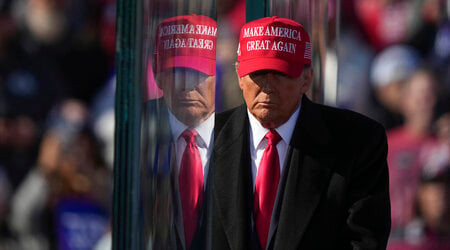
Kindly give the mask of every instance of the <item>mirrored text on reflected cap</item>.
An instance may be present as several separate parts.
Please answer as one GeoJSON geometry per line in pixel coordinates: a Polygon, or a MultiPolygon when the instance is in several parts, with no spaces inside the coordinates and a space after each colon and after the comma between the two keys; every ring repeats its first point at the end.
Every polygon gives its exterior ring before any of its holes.
{"type": "Polygon", "coordinates": [[[284,18],[280,18],[275,16],[262,18],[248,23],[243,26],[241,30],[238,51],[237,50],[239,66],[238,71],[239,78],[256,71],[263,70],[274,70],[282,72],[291,77],[296,78],[300,76],[304,65],[311,65],[311,46],[310,39],[308,34],[302,25],[290,19],[284,18]]]}
{"type": "Polygon", "coordinates": [[[158,73],[171,68],[178,67],[192,68],[208,75],[215,75],[216,57],[216,43],[217,25],[216,21],[207,16],[197,15],[187,15],[183,16],[178,16],[167,19],[160,23],[155,34],[155,72],[158,73]]]}

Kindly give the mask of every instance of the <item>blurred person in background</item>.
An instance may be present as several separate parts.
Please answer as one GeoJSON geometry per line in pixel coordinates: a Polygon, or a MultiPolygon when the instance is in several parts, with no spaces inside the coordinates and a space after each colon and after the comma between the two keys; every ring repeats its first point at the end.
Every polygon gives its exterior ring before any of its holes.
{"type": "Polygon", "coordinates": [[[390,242],[403,241],[405,237],[405,231],[408,225],[414,218],[414,202],[422,171],[422,167],[419,156],[424,144],[432,140],[431,131],[432,121],[434,109],[437,97],[437,90],[438,86],[433,72],[425,68],[421,68],[416,70],[404,84],[401,89],[401,94],[399,97],[399,107],[404,119],[404,124],[387,131],[387,135],[389,148],[388,153],[388,161],[390,177],[390,185],[392,228],[390,238],[390,242]]]}
{"type": "Polygon", "coordinates": [[[410,76],[417,68],[421,61],[421,59],[418,53],[414,48],[404,45],[395,45],[384,50],[378,54],[377,54],[372,63],[370,75],[375,98],[369,116],[382,123],[385,127],[387,129],[400,125],[402,122],[401,100],[405,100],[401,95],[401,89],[410,76]]]}
{"type": "Polygon", "coordinates": [[[0,164],[5,170],[14,191],[36,160],[39,143],[46,118],[50,109],[64,94],[64,84],[61,76],[50,58],[37,58],[25,44],[21,43],[19,38],[21,33],[20,27],[10,13],[10,6],[15,2],[7,2],[0,11],[0,120],[3,125],[0,134],[0,164]]]}
{"type": "Polygon", "coordinates": [[[415,225],[408,229],[413,235],[407,235],[407,244],[416,247],[411,249],[430,250],[450,250],[450,160],[445,165],[441,165],[438,171],[431,173],[427,173],[426,165],[420,182],[417,194],[417,207],[418,217],[412,224],[415,225]]]}
{"type": "Polygon", "coordinates": [[[450,106],[446,106],[446,112],[440,115],[435,123],[436,140],[425,146],[422,155],[423,168],[422,180],[418,194],[418,207],[419,217],[422,221],[421,235],[419,243],[424,250],[433,249],[446,250],[450,249],[450,106]]]}
{"type": "Polygon", "coordinates": [[[100,237],[106,232],[108,225],[111,181],[109,169],[104,165],[98,146],[91,132],[85,128],[88,111],[83,103],[76,100],[66,100],[52,114],[48,130],[43,138],[36,166],[32,169],[12,198],[11,208],[10,225],[24,249],[91,249],[100,237]]]}
{"type": "Polygon", "coordinates": [[[427,56],[432,52],[435,43],[438,38],[441,27],[446,24],[447,15],[446,10],[447,0],[414,0],[412,9],[411,7],[412,16],[410,19],[408,43],[418,49],[418,50],[422,55],[427,56]]]}
{"type": "Polygon", "coordinates": [[[22,180],[36,160],[40,140],[44,132],[45,122],[51,108],[63,99],[69,96],[75,96],[88,102],[99,85],[103,84],[107,71],[112,66],[104,58],[96,29],[99,29],[97,12],[99,8],[108,5],[113,5],[113,1],[70,1],[48,0],[15,0],[2,2],[0,17],[0,103],[0,119],[4,120],[5,135],[1,138],[5,142],[0,149],[0,164],[5,168],[14,190],[22,180]]]}
{"type": "MultiPolygon", "coordinates": [[[[115,10],[109,7],[115,1],[89,0],[14,0],[11,5],[11,14],[19,29],[19,33],[16,39],[15,49],[23,53],[25,58],[39,60],[47,69],[51,69],[54,74],[59,74],[61,79],[58,84],[65,87],[69,97],[80,99],[89,104],[92,98],[106,80],[113,66],[112,57],[108,56],[111,45],[110,38],[101,32],[102,28],[111,32],[111,21],[114,17],[108,9],[115,10]]],[[[114,31],[109,34],[114,36],[114,31]]]]}
{"type": "Polygon", "coordinates": [[[404,240],[393,242],[389,245],[389,250],[446,250],[450,249],[450,113],[445,113],[436,121],[436,139],[425,144],[420,154],[420,163],[422,166],[421,176],[416,195],[416,217],[406,226],[404,240]]]}
{"type": "MultiPolygon", "coordinates": [[[[0,0],[0,171],[5,173],[6,183],[10,183],[9,196],[13,197],[5,201],[7,206],[11,205],[11,209],[6,209],[6,215],[11,223],[1,223],[0,237],[17,236],[26,249],[39,249],[40,243],[56,249],[56,237],[59,244],[64,244],[62,238],[68,239],[74,228],[68,229],[74,223],[65,224],[63,217],[70,213],[71,204],[78,212],[84,209],[94,211],[98,205],[83,203],[84,197],[74,203],[69,199],[59,202],[57,197],[65,197],[64,192],[57,188],[74,186],[74,181],[83,178],[75,178],[69,182],[70,171],[44,171],[44,158],[59,158],[57,165],[67,166],[54,169],[71,168],[83,173],[76,176],[87,175],[97,180],[87,166],[104,164],[99,162],[75,168],[76,161],[84,161],[84,157],[79,159],[72,155],[83,155],[76,145],[93,145],[92,155],[98,154],[91,132],[83,128],[78,132],[53,133],[65,124],[70,128],[70,122],[56,122],[55,114],[51,114],[53,123],[49,129],[47,124],[51,109],[67,97],[77,97],[89,103],[113,66],[114,44],[115,0],[83,0],[79,1],[39,0],[0,0]],[[27,196],[25,190],[37,191],[36,197],[27,196]],[[39,239],[33,242],[33,235],[41,235],[45,235],[39,239]],[[47,198],[52,199],[48,202],[38,202],[47,198]],[[71,159],[65,164],[61,158],[71,159]],[[26,204],[38,204],[35,208],[26,204]],[[46,239],[48,235],[52,236],[50,240],[46,239]],[[65,144],[60,149],[56,146],[65,144]],[[41,225],[35,224],[37,219],[41,225]]],[[[110,192],[100,193],[101,188],[96,188],[100,192],[94,200],[110,199],[110,192]]],[[[104,221],[104,210],[108,211],[109,207],[105,207],[99,215],[92,218],[92,222],[104,221]]],[[[96,226],[79,219],[81,227],[96,226]]],[[[95,185],[108,186],[103,181],[91,180],[95,185]]],[[[103,176],[109,182],[109,177],[103,176]]],[[[85,158],[99,158],[92,156],[85,158]]]]}
{"type": "Polygon", "coordinates": [[[450,111],[449,100],[444,100],[444,109],[434,124],[436,139],[424,145],[423,149],[420,155],[421,163],[423,167],[422,176],[417,195],[417,217],[408,227],[405,244],[408,248],[404,249],[437,250],[446,250],[450,249],[450,111]]]}

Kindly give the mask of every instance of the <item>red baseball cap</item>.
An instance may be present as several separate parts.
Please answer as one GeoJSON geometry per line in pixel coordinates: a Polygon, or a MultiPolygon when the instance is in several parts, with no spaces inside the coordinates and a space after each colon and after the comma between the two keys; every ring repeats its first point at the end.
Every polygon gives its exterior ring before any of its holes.
{"type": "Polygon", "coordinates": [[[167,19],[158,25],[155,40],[155,74],[159,73],[170,68],[179,67],[191,68],[208,75],[215,75],[216,65],[216,43],[217,25],[216,21],[209,17],[200,15],[187,15],[183,16],[178,16],[167,19]]]}
{"type": "Polygon", "coordinates": [[[244,25],[241,30],[237,54],[239,63],[238,72],[239,77],[244,76],[256,71],[263,70],[275,70],[283,73],[291,77],[296,78],[300,76],[303,69],[304,65],[311,65],[311,46],[310,39],[308,34],[302,25],[290,19],[275,17],[267,17],[252,21],[244,25]]]}

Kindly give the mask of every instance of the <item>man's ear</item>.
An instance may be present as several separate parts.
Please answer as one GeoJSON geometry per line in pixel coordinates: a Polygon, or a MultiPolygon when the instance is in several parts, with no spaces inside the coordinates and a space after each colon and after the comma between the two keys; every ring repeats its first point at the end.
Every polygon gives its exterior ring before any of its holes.
{"type": "Polygon", "coordinates": [[[314,71],[312,67],[306,67],[308,68],[304,68],[302,73],[300,77],[300,83],[302,86],[302,92],[306,93],[309,90],[313,80],[314,75],[314,71]]]}

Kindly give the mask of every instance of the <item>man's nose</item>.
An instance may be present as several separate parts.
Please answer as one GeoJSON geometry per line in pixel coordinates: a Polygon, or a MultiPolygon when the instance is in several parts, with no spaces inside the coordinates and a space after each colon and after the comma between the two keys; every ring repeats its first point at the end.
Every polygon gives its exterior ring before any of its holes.
{"type": "Polygon", "coordinates": [[[178,92],[179,91],[190,91],[194,89],[199,84],[199,80],[198,77],[192,76],[188,76],[184,75],[182,76],[177,76],[179,77],[175,80],[178,92]]]}
{"type": "Polygon", "coordinates": [[[277,79],[273,73],[269,72],[264,75],[262,83],[262,91],[268,93],[270,93],[274,91],[274,85],[277,84],[277,79]]]}
{"type": "Polygon", "coordinates": [[[177,92],[179,92],[184,91],[186,88],[186,82],[184,76],[184,75],[177,74],[177,76],[176,74],[174,78],[175,88],[177,92]]]}

